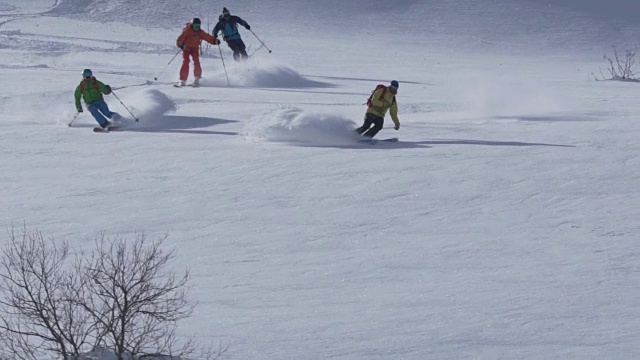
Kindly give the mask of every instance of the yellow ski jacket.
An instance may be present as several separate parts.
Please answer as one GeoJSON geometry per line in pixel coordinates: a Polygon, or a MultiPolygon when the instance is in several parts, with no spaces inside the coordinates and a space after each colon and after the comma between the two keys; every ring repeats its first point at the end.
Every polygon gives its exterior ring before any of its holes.
{"type": "Polygon", "coordinates": [[[368,108],[367,113],[384,118],[389,109],[392,120],[398,128],[400,124],[397,114],[398,109],[397,106],[395,95],[390,91],[388,87],[384,87],[379,89],[375,91],[371,99],[371,106],[368,108]]]}

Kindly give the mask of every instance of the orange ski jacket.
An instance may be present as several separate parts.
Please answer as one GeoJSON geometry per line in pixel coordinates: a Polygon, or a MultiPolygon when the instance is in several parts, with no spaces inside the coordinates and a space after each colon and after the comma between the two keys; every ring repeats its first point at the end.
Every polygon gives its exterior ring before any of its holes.
{"type": "Polygon", "coordinates": [[[176,44],[178,47],[182,47],[182,44],[185,44],[184,48],[197,48],[200,46],[200,42],[203,40],[213,44],[215,43],[216,37],[209,34],[202,30],[203,29],[194,30],[190,24],[186,26],[182,33],[177,39],[176,44]]]}

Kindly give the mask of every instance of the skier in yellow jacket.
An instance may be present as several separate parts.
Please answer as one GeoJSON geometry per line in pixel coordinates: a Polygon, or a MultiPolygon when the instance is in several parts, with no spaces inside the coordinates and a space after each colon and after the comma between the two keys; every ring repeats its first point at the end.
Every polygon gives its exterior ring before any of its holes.
{"type": "Polygon", "coordinates": [[[367,137],[372,138],[382,129],[384,122],[384,118],[388,109],[395,126],[395,130],[399,130],[400,124],[397,114],[398,109],[395,96],[397,92],[399,85],[398,81],[392,80],[389,86],[379,85],[373,93],[368,102],[368,109],[362,126],[356,129],[356,132],[367,137]]]}

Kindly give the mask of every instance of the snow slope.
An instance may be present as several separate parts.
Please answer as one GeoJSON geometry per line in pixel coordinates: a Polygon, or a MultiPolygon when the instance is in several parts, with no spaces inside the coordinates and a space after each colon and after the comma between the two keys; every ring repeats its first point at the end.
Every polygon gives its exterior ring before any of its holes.
{"type": "MultiPolygon", "coordinates": [[[[128,236],[143,230],[151,237],[169,234],[169,244],[178,248],[177,268],[189,266],[194,277],[193,295],[200,303],[195,316],[183,323],[182,334],[197,334],[200,340],[230,344],[228,359],[631,359],[640,357],[640,307],[638,303],[640,208],[637,84],[588,81],[589,74],[605,64],[601,57],[611,45],[634,46],[639,33],[638,23],[616,11],[603,12],[596,2],[487,1],[369,0],[311,2],[238,0],[227,7],[247,20],[273,53],[269,54],[252,33],[240,29],[253,58],[245,63],[234,63],[226,46],[209,48],[203,57],[203,88],[173,88],[180,65],[174,42],[185,21],[195,16],[214,21],[223,5],[202,1],[0,0],[0,224],[5,227],[23,224],[86,248],[101,231],[128,236]],[[75,115],[72,92],[88,66],[141,121],[116,134],[93,134],[94,120],[84,111],[69,129],[66,125],[75,115]],[[371,88],[398,79],[401,131],[393,131],[389,118],[379,138],[398,136],[401,141],[373,146],[352,141],[351,129],[360,124],[371,88]]],[[[132,117],[116,98],[108,96],[108,105],[132,122],[132,117]]],[[[626,15],[635,3],[618,1],[626,15]]]]}

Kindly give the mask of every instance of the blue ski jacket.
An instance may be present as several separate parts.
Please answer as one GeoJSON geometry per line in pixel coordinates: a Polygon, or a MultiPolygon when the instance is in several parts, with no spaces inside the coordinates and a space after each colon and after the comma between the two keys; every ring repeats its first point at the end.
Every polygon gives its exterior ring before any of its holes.
{"type": "Polygon", "coordinates": [[[217,36],[218,32],[222,31],[224,41],[235,40],[240,40],[241,38],[239,31],[238,33],[237,23],[245,27],[248,27],[248,23],[239,17],[234,15],[233,15],[226,19],[222,16],[219,17],[219,22],[215,26],[212,32],[212,35],[217,36]]]}

